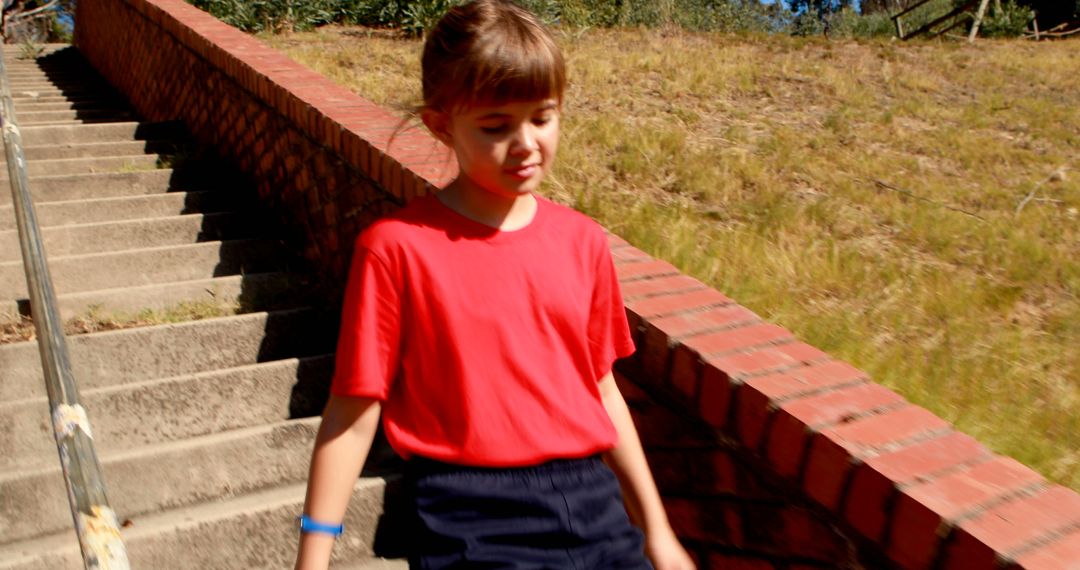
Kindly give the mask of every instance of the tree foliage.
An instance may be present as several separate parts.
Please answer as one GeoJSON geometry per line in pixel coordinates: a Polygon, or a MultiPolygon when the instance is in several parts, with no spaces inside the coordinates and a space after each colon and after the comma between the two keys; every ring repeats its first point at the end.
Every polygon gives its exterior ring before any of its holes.
{"type": "Polygon", "coordinates": [[[0,33],[5,43],[34,42],[69,41],[71,34],[71,23],[75,8],[75,0],[4,0],[0,33]]]}
{"type": "MultiPolygon", "coordinates": [[[[764,3],[760,0],[515,0],[551,24],[573,27],[646,26],[675,26],[698,31],[754,32],[784,32],[805,35],[827,34],[842,37],[891,35],[894,27],[888,17],[920,0],[795,0],[764,3]]],[[[463,0],[187,0],[234,26],[250,32],[303,30],[333,22],[400,29],[411,35],[421,35],[450,7],[463,0]]],[[[1037,11],[1043,6],[1060,5],[1064,0],[1009,0],[995,3],[1009,8],[992,9],[988,16],[987,33],[993,35],[1016,35],[1030,19],[1021,23],[1029,6],[1037,11]]],[[[935,0],[905,17],[909,26],[916,27],[944,13],[961,0],[935,0]]],[[[1079,0],[1065,0],[1070,5],[1079,0]]]]}

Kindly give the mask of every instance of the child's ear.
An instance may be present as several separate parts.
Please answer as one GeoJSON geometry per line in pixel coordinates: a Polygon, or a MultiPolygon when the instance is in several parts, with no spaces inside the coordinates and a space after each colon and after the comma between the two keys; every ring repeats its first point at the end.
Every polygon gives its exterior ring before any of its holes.
{"type": "Polygon", "coordinates": [[[449,115],[445,112],[427,108],[421,110],[421,119],[430,132],[445,145],[452,148],[452,138],[449,131],[449,115]]]}

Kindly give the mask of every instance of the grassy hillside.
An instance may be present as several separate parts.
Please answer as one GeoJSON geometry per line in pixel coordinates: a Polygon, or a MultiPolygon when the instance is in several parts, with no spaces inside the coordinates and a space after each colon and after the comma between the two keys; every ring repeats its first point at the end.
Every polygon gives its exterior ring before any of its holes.
{"type": "MultiPolygon", "coordinates": [[[[1001,452],[1021,459],[1053,479],[1080,490],[1080,80],[1078,43],[979,42],[975,47],[957,43],[832,42],[781,37],[750,37],[666,32],[589,30],[561,35],[572,73],[559,162],[545,192],[586,212],[643,249],[672,262],[810,342],[854,364],[1001,452]]],[[[292,56],[371,99],[405,112],[417,102],[419,43],[359,29],[337,28],[267,39],[292,56]]]]}

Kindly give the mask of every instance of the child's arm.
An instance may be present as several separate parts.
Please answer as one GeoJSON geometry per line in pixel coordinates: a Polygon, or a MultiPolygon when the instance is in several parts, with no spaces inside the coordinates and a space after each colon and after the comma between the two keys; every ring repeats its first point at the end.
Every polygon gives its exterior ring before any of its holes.
{"type": "Polygon", "coordinates": [[[618,444],[605,454],[605,460],[619,479],[631,519],[644,530],[646,537],[646,552],[658,570],[690,570],[694,568],[694,564],[677,539],[671,527],[647,463],[641,443],[627,406],[616,384],[611,372],[601,379],[599,387],[604,406],[618,433],[618,444]]]}
{"type": "MultiPolygon", "coordinates": [[[[315,521],[335,525],[342,521],[353,489],[371,446],[378,424],[381,405],[374,399],[331,396],[323,414],[312,457],[304,513],[315,521]]],[[[301,535],[295,570],[328,569],[334,538],[327,534],[307,533],[301,535]]]]}

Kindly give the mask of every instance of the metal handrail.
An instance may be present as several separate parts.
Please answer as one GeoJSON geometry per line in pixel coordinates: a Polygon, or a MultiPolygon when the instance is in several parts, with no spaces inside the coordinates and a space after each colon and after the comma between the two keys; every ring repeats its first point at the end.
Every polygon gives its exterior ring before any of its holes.
{"type": "Polygon", "coordinates": [[[74,522],[86,570],[127,570],[129,566],[126,550],[122,541],[116,515],[109,505],[99,462],[93,444],[89,420],[80,402],[72,371],[41,236],[29,189],[28,179],[20,132],[14,115],[14,106],[3,57],[0,57],[0,98],[3,104],[0,119],[27,283],[55,436],[74,522]]]}

